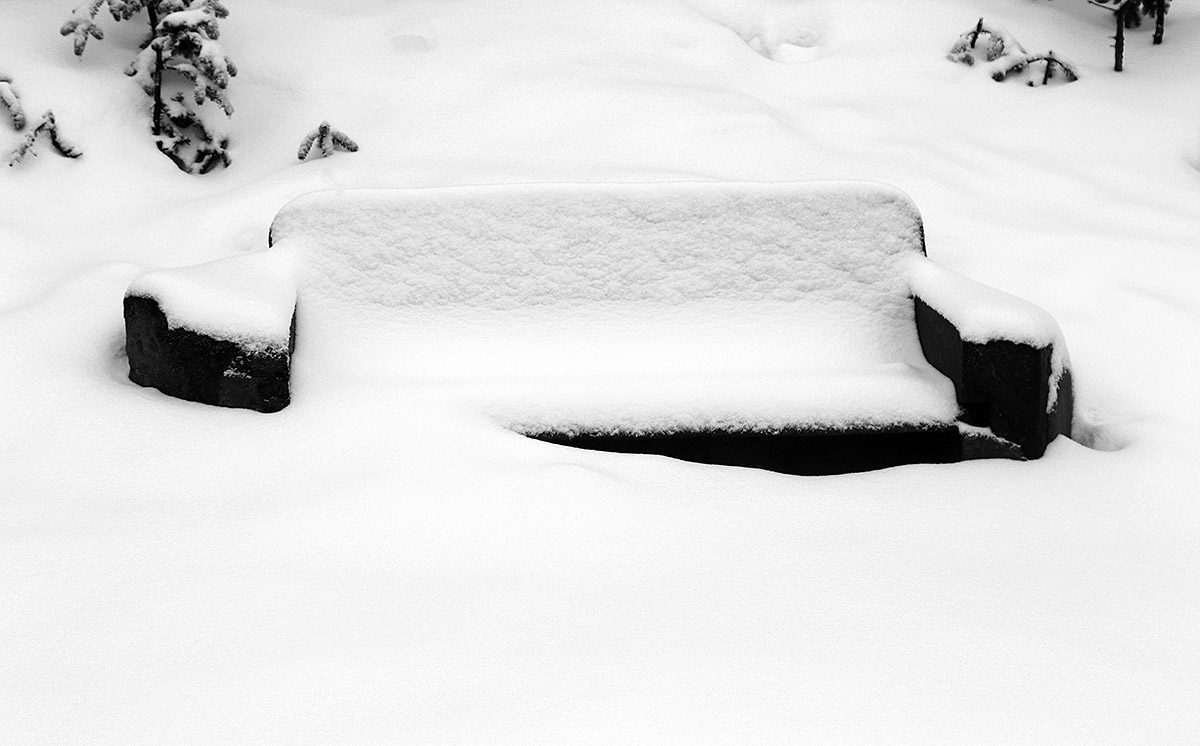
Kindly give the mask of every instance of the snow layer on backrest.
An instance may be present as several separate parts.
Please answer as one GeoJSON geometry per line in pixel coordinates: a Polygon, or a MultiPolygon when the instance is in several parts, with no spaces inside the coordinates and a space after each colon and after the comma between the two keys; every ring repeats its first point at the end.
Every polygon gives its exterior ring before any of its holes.
{"type": "Polygon", "coordinates": [[[366,190],[313,193],[294,200],[279,213],[272,228],[273,241],[305,236],[313,247],[305,259],[305,293],[320,305],[376,314],[411,306],[461,306],[502,309],[620,301],[674,304],[700,300],[779,301],[849,304],[895,319],[911,319],[908,287],[897,260],[923,252],[921,217],[906,195],[881,185],[850,183],[658,183],[650,184],[572,184],[375,191],[366,190]]]}

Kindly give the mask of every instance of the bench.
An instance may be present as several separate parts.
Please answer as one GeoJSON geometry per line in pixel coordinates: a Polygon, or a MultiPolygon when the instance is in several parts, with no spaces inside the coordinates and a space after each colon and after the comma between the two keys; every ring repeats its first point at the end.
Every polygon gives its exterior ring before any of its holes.
{"type": "Polygon", "coordinates": [[[351,373],[387,378],[477,410],[516,432],[547,441],[596,449],[660,454],[798,473],[846,472],[913,462],[950,462],[979,456],[1040,457],[1054,436],[1070,433],[1072,393],[1065,346],[1055,321],[1035,306],[956,274],[926,259],[921,215],[905,194],[881,185],[856,183],[675,183],[538,185],[320,192],[294,199],[273,219],[269,248],[187,268],[150,271],[135,279],[124,298],[130,379],[183,399],[270,412],[289,405],[292,353],[297,343],[351,373]]]}

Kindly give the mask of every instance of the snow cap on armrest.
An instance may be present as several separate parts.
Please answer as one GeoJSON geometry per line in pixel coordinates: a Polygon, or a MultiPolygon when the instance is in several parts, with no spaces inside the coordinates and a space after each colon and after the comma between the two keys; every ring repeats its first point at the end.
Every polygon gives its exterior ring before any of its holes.
{"type": "Polygon", "coordinates": [[[905,263],[912,294],[953,325],[962,341],[983,344],[994,341],[1005,341],[1028,345],[1037,349],[1051,348],[1050,395],[1046,410],[1052,410],[1057,403],[1058,386],[1069,363],[1065,338],[1058,324],[1050,314],[1036,305],[958,274],[923,257],[913,257],[905,263]]]}
{"type": "Polygon", "coordinates": [[[912,293],[954,325],[964,341],[983,343],[995,340],[1005,340],[1042,348],[1052,345],[1065,349],[1064,337],[1057,323],[1050,314],[1036,305],[968,278],[922,257],[914,257],[906,263],[912,293]]]}
{"type": "Polygon", "coordinates": [[[296,298],[292,252],[281,246],[269,250],[244,253],[193,266],[148,271],[136,277],[126,291],[126,296],[151,298],[159,304],[171,328],[183,327],[216,338],[239,342],[249,347],[287,348],[296,298]]]}

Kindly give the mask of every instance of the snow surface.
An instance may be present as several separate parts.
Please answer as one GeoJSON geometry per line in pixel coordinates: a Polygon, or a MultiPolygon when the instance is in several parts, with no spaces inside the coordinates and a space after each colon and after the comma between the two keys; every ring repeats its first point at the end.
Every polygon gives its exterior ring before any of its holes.
{"type": "MultiPolygon", "coordinates": [[[[80,61],[57,31],[74,2],[6,0],[0,58],[29,111],[53,109],[64,136],[85,153],[71,162],[49,152],[0,174],[0,654],[0,741],[24,744],[711,743],[1194,744],[1200,731],[1200,484],[1198,234],[1200,215],[1200,8],[1173,3],[1164,46],[1151,46],[1147,27],[1130,33],[1124,74],[1111,73],[1110,14],[1080,2],[813,0],[344,1],[272,0],[233,4],[220,39],[240,70],[230,89],[233,169],[198,178],[180,174],[145,134],[144,94],[122,73],[137,51],[141,28],[109,24],[80,61]],[[512,434],[472,406],[447,406],[438,387],[401,384],[297,347],[294,404],[273,416],[190,404],[129,383],[123,354],[121,297],[135,275],[262,249],[272,215],[292,198],[319,189],[529,182],[730,180],[788,181],[818,179],[885,181],[907,192],[922,211],[932,261],[1047,309],[1068,338],[1077,396],[1076,440],[1057,439],[1041,461],[909,466],[866,474],[811,478],[560,448],[512,434]],[[1028,48],[1068,54],[1084,74],[1073,84],[1035,90],[944,59],[949,45],[981,15],[1010,29],[1028,48]],[[326,118],[359,142],[361,151],[298,165],[294,152],[302,136],[326,118]]],[[[20,142],[5,124],[0,145],[20,142]]]]}

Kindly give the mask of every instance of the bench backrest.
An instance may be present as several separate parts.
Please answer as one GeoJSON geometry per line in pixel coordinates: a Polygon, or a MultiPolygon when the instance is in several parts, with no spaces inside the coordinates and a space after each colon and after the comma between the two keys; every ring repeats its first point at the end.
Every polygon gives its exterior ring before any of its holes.
{"type": "Polygon", "coordinates": [[[852,304],[885,315],[912,318],[909,290],[900,262],[924,251],[921,215],[906,195],[886,186],[861,183],[696,183],[516,185],[425,189],[328,191],[306,195],[287,204],[277,215],[271,229],[272,244],[290,243],[305,255],[300,302],[393,307],[463,306],[506,309],[586,303],[631,302],[674,305],[694,301],[760,301],[852,304]]]}

